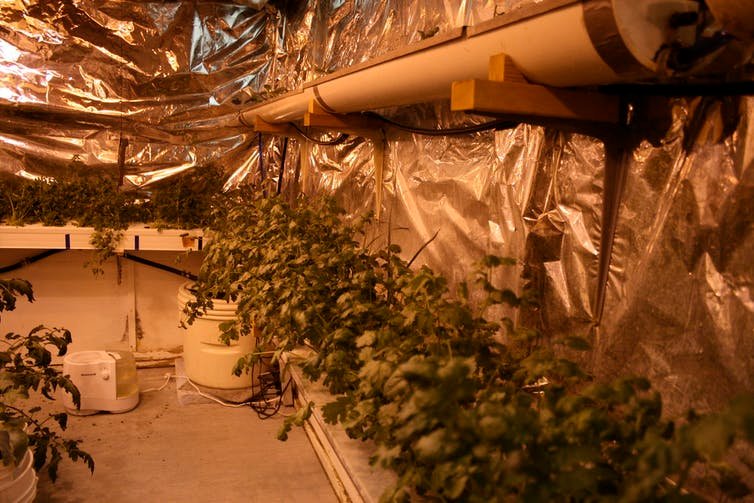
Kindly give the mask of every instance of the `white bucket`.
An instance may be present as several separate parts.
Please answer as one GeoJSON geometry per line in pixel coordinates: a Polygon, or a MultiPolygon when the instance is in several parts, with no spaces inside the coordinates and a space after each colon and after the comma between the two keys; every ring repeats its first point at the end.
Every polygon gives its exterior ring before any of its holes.
{"type": "MultiPolygon", "coordinates": [[[[186,324],[186,329],[184,334],[183,355],[186,375],[191,381],[204,386],[221,389],[239,389],[252,387],[252,376],[245,372],[240,376],[233,375],[232,371],[239,359],[253,351],[255,347],[255,338],[251,335],[245,335],[227,345],[219,339],[221,332],[219,325],[224,322],[235,319],[237,304],[213,298],[213,308],[195,319],[192,325],[186,324]]],[[[186,303],[197,298],[190,292],[191,283],[187,282],[180,286],[178,293],[179,314],[181,321],[185,322],[186,315],[183,311],[186,303]]]]}
{"type": "Polygon", "coordinates": [[[34,499],[36,495],[38,478],[33,467],[33,457],[31,449],[27,451],[20,463],[16,466],[7,466],[0,464],[0,503],[31,503],[34,499]]]}

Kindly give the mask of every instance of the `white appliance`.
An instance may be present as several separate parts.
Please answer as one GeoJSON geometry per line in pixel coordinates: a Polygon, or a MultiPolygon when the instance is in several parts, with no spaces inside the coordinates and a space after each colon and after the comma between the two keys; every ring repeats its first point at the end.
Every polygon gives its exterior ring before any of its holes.
{"type": "Polygon", "coordinates": [[[79,391],[81,399],[80,409],[76,409],[72,395],[66,392],[62,394],[62,400],[67,412],[76,415],[88,415],[103,411],[118,413],[126,412],[136,407],[139,401],[139,391],[136,373],[136,366],[133,354],[127,351],[83,351],[72,353],[66,356],[63,363],[63,374],[68,375],[79,391]]]}

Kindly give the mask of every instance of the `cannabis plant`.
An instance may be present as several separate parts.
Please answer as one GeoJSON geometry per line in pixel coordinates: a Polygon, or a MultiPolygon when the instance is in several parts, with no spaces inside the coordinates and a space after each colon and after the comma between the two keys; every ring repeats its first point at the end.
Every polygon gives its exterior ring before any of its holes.
{"type": "MultiPolygon", "coordinates": [[[[25,335],[10,332],[4,335],[0,352],[0,458],[5,465],[16,465],[30,447],[34,452],[34,468],[40,470],[47,462],[49,477],[55,482],[59,463],[64,454],[74,461],[81,460],[93,471],[94,463],[92,457],[79,448],[80,441],[63,438],[57,430],[65,430],[67,425],[67,413],[54,413],[39,417],[40,407],[25,408],[24,400],[29,398],[30,391],[38,392],[50,400],[56,390],[61,389],[71,394],[77,407],[80,403],[80,394],[70,379],[52,366],[52,354],[49,348],[54,348],[58,356],[64,355],[72,337],[68,330],[38,326],[25,335]]],[[[0,279],[0,312],[14,310],[18,297],[24,297],[30,302],[34,300],[32,287],[27,281],[16,279],[0,279]]]]}

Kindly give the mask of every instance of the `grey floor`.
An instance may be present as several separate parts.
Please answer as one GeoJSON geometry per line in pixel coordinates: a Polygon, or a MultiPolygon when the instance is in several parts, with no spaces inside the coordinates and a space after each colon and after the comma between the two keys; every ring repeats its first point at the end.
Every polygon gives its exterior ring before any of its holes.
{"type": "MultiPolygon", "coordinates": [[[[337,502],[329,482],[304,432],[296,428],[285,443],[274,438],[282,420],[281,416],[261,421],[250,408],[231,409],[208,403],[179,404],[173,380],[165,390],[141,394],[140,406],[125,414],[101,414],[83,417],[70,417],[67,436],[84,440],[82,447],[94,457],[96,464],[95,474],[91,475],[82,463],[61,462],[58,481],[53,484],[44,473],[40,474],[37,502],[137,502],[141,503],[158,502],[337,502]]],[[[173,369],[139,369],[140,389],[159,387],[164,381],[163,375],[173,369]]]]}

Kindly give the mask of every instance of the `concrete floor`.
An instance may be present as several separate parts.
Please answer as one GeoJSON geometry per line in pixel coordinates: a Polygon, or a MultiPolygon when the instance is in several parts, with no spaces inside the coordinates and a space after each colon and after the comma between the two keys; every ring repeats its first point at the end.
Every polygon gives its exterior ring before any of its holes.
{"type": "MultiPolygon", "coordinates": [[[[95,473],[91,476],[83,463],[61,462],[57,483],[53,484],[45,473],[40,473],[37,502],[75,503],[102,502],[112,503],[129,502],[265,502],[333,502],[338,501],[304,432],[296,428],[285,443],[275,438],[283,417],[260,420],[250,408],[232,409],[205,403],[179,404],[174,380],[164,390],[141,394],[140,403],[134,410],[124,414],[100,414],[83,417],[70,416],[66,436],[83,440],[82,448],[95,457],[95,473]]],[[[142,390],[162,386],[165,373],[174,369],[139,369],[139,383],[142,390]]]]}

